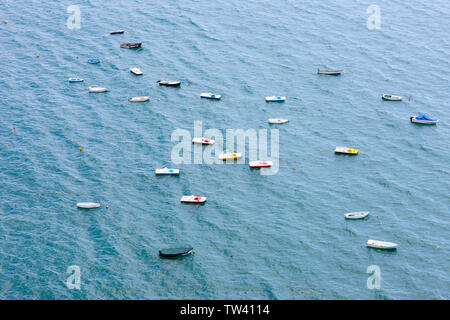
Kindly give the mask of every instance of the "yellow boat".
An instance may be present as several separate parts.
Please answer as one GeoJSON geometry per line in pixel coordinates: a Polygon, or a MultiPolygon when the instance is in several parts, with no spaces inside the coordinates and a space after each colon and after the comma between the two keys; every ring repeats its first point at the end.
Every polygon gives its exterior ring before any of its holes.
{"type": "Polygon", "coordinates": [[[357,153],[358,155],[359,149],[350,148],[344,147],[336,147],[335,152],[336,153],[352,154],[356,155],[357,153]]]}
{"type": "Polygon", "coordinates": [[[240,153],[227,153],[225,154],[221,154],[219,155],[219,159],[223,160],[238,159],[242,157],[242,154],[240,153]]]}

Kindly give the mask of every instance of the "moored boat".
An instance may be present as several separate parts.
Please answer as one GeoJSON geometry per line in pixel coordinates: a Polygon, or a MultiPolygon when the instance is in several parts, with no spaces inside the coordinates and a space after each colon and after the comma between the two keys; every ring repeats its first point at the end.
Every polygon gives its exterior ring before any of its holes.
{"type": "Polygon", "coordinates": [[[436,119],[432,119],[428,117],[424,114],[423,114],[419,116],[412,116],[410,117],[410,121],[414,123],[425,124],[436,124],[440,121],[436,119]]]}
{"type": "Polygon", "coordinates": [[[89,59],[87,62],[91,64],[95,64],[100,63],[100,59],[89,59]]]}
{"type": "Polygon", "coordinates": [[[267,96],[269,97],[265,97],[265,101],[268,102],[284,102],[286,99],[286,97],[282,96],[267,96]]]}
{"type": "Polygon", "coordinates": [[[225,153],[223,154],[219,154],[219,156],[218,156],[220,160],[227,160],[238,159],[242,157],[242,153],[225,153]]]}
{"type": "Polygon", "coordinates": [[[192,195],[190,196],[182,196],[181,200],[180,201],[184,203],[204,203],[206,201],[206,197],[196,196],[192,195]]]}
{"type": "Polygon", "coordinates": [[[273,163],[272,161],[250,161],[249,164],[250,167],[253,168],[259,168],[270,167],[274,164],[273,163]]]}
{"type": "Polygon", "coordinates": [[[130,67],[130,72],[131,72],[136,75],[143,75],[143,73],[139,68],[135,67],[131,68],[130,67]]]}
{"type": "Polygon", "coordinates": [[[119,45],[121,46],[119,47],[124,48],[131,48],[129,49],[140,48],[142,44],[143,43],[123,43],[119,45]]]}
{"type": "Polygon", "coordinates": [[[107,88],[101,87],[89,87],[89,91],[90,93],[94,93],[107,92],[108,90],[107,88]]]}
{"type": "Polygon", "coordinates": [[[375,240],[371,240],[370,238],[367,242],[367,247],[378,248],[376,249],[392,250],[396,249],[398,246],[398,244],[390,242],[375,240]]]}
{"type": "Polygon", "coordinates": [[[354,220],[358,219],[362,219],[368,216],[369,214],[369,212],[351,212],[349,213],[345,213],[344,215],[346,219],[350,219],[354,220]]]}
{"type": "Polygon", "coordinates": [[[166,167],[164,168],[158,168],[155,170],[155,174],[168,175],[176,175],[180,173],[180,170],[178,169],[170,169],[166,167]]]}
{"type": "Polygon", "coordinates": [[[100,207],[100,203],[88,202],[80,202],[82,203],[78,203],[75,205],[79,208],[86,209],[96,208],[100,207]]]}
{"type": "Polygon", "coordinates": [[[69,78],[69,80],[67,81],[72,82],[83,82],[84,80],[85,79],[77,78],[69,78]]]}
{"type": "Polygon", "coordinates": [[[133,97],[128,100],[131,102],[145,102],[149,100],[149,96],[142,96],[140,97],[133,97]]]}
{"type": "Polygon", "coordinates": [[[272,124],[280,124],[285,123],[290,121],[288,119],[274,118],[270,118],[272,119],[268,119],[268,122],[272,124]]]}
{"type": "Polygon", "coordinates": [[[221,99],[221,95],[210,93],[201,93],[200,97],[203,98],[211,99],[215,100],[219,100],[221,99]]]}
{"type": "Polygon", "coordinates": [[[341,69],[321,69],[319,67],[317,73],[320,74],[335,75],[339,75],[343,72],[342,71],[341,69]]]}
{"type": "Polygon", "coordinates": [[[203,144],[210,145],[215,143],[215,140],[199,137],[194,137],[192,141],[192,143],[201,144],[203,144]]]}
{"type": "Polygon", "coordinates": [[[124,32],[124,30],[115,30],[110,32],[111,35],[118,34],[123,34],[124,32]]]}
{"type": "Polygon", "coordinates": [[[401,101],[402,99],[402,97],[400,96],[388,94],[381,93],[383,94],[381,96],[383,100],[394,101],[401,101]]]}
{"type": "Polygon", "coordinates": [[[190,246],[187,247],[174,248],[170,248],[164,249],[159,250],[159,254],[161,257],[168,258],[174,258],[187,255],[188,254],[193,253],[193,248],[190,246]]]}
{"type": "Polygon", "coordinates": [[[336,147],[335,149],[335,153],[350,154],[354,155],[358,154],[359,150],[359,149],[350,148],[346,147],[336,147]]]}
{"type": "Polygon", "coordinates": [[[160,84],[158,85],[165,86],[180,86],[181,82],[179,81],[165,81],[159,80],[156,82],[160,84]]]}

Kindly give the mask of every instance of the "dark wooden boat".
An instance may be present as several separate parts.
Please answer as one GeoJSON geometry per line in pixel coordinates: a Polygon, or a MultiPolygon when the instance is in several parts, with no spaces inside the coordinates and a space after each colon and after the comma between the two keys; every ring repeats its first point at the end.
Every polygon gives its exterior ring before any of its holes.
{"type": "Polygon", "coordinates": [[[121,46],[119,47],[124,48],[140,48],[142,43],[124,43],[119,45],[121,46]]]}
{"type": "Polygon", "coordinates": [[[192,252],[193,252],[193,248],[189,246],[190,247],[171,248],[158,250],[161,257],[169,258],[173,258],[186,255],[192,252]]]}
{"type": "Polygon", "coordinates": [[[110,33],[111,35],[118,34],[123,34],[124,32],[124,30],[114,30],[116,31],[111,31],[110,33]]]}
{"type": "Polygon", "coordinates": [[[176,86],[180,86],[181,82],[179,81],[165,81],[159,80],[156,82],[160,84],[158,85],[167,86],[171,86],[175,87],[176,86]]]}
{"type": "Polygon", "coordinates": [[[318,68],[318,72],[316,73],[320,74],[335,75],[340,75],[342,71],[343,70],[337,69],[322,69],[318,68]]]}

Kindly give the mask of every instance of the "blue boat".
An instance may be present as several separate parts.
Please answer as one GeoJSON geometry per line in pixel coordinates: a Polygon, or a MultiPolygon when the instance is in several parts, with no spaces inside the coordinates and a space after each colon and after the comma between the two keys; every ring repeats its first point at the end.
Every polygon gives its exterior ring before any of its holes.
{"type": "Polygon", "coordinates": [[[415,123],[426,124],[436,124],[440,121],[436,119],[432,119],[428,117],[424,114],[423,114],[419,116],[414,116],[410,117],[411,122],[415,123]]]}
{"type": "Polygon", "coordinates": [[[69,78],[69,82],[83,82],[84,80],[85,79],[77,78],[69,78]]]}
{"type": "Polygon", "coordinates": [[[90,59],[89,58],[88,63],[93,64],[100,63],[100,59],[90,59]]]}

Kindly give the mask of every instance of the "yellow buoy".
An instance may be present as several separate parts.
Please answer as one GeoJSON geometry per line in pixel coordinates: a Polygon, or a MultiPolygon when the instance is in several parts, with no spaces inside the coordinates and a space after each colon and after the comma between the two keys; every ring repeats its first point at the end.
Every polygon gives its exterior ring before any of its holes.
{"type": "Polygon", "coordinates": [[[6,20],[3,22],[6,24],[9,22],[6,20]]]}
{"type": "Polygon", "coordinates": [[[84,149],[81,147],[79,147],[79,150],[82,151],[84,149]]]}
{"type": "Polygon", "coordinates": [[[36,54],[36,57],[39,58],[39,54],[36,54]]]}

